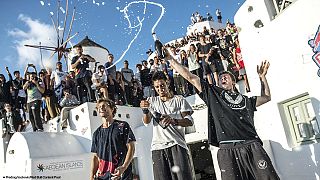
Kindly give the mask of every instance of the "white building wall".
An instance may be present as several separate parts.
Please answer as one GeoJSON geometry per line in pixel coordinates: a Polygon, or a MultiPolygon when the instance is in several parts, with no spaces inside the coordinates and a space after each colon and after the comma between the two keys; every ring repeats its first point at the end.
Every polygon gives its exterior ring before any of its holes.
{"type": "Polygon", "coordinates": [[[239,10],[235,17],[235,22],[241,29],[239,36],[240,43],[252,92],[248,95],[260,95],[260,83],[256,71],[256,65],[261,63],[261,61],[266,59],[270,61],[271,65],[267,75],[272,96],[272,101],[259,108],[255,115],[255,123],[259,136],[265,140],[271,140],[272,152],[267,153],[273,153],[277,170],[283,179],[319,179],[320,171],[319,163],[320,159],[320,144],[302,145],[297,148],[292,148],[288,142],[279,112],[278,107],[278,103],[303,93],[308,92],[312,102],[318,121],[320,120],[319,103],[320,95],[318,90],[320,87],[320,80],[316,73],[318,69],[316,65],[312,60],[313,53],[308,44],[308,40],[313,38],[320,23],[319,18],[320,0],[299,0],[292,4],[281,13],[273,20],[268,23],[268,17],[267,10],[257,8],[265,1],[261,0],[247,0],[239,10]],[[255,19],[261,19],[265,26],[261,28],[255,28],[253,25],[255,19]],[[248,5],[253,6],[253,10],[250,14],[247,9],[248,5]],[[259,13],[252,13],[257,9],[259,9],[259,13]]]}

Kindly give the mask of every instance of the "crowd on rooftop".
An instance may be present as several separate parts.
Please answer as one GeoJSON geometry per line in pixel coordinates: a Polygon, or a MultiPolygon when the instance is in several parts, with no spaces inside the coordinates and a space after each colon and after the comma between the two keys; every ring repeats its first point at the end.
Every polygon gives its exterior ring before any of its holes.
{"type": "MultiPolygon", "coordinates": [[[[11,72],[7,66],[6,69],[7,79],[5,74],[0,74],[0,107],[3,126],[3,133],[11,135],[15,132],[22,131],[27,124],[31,123],[33,131],[43,131],[43,123],[47,123],[51,119],[56,118],[61,121],[66,122],[68,115],[68,111],[82,103],[87,102],[94,102],[100,98],[105,98],[113,100],[118,105],[124,105],[138,107],[142,99],[156,95],[152,85],[151,78],[154,73],[158,71],[163,71],[168,77],[172,93],[187,96],[192,95],[196,93],[196,89],[186,81],[172,68],[168,62],[158,57],[156,53],[149,49],[147,53],[147,60],[142,60],[140,64],[135,64],[136,70],[130,69],[128,60],[124,60],[123,65],[117,64],[113,64],[114,57],[110,52],[107,58],[108,60],[105,64],[97,67],[97,71],[88,71],[89,63],[97,61],[89,55],[83,54],[81,45],[74,48],[77,54],[72,60],[72,70],[68,72],[63,71],[63,66],[61,62],[57,62],[54,70],[48,68],[37,71],[36,66],[32,64],[27,65],[23,75],[18,71],[11,72]]],[[[227,70],[233,73],[238,80],[245,80],[246,90],[250,91],[242,58],[241,51],[237,34],[238,32],[234,24],[227,22],[225,29],[218,29],[203,27],[203,30],[198,30],[172,43],[163,44],[172,57],[176,59],[191,72],[203,78],[211,84],[218,82],[217,78],[219,72],[227,70]]],[[[193,14],[191,19],[193,24],[203,21],[209,21],[213,20],[212,16],[208,13],[205,19],[197,12],[193,14]]],[[[221,12],[216,11],[219,23],[221,20],[221,12]]],[[[66,123],[62,126],[67,127],[66,123]]]]}

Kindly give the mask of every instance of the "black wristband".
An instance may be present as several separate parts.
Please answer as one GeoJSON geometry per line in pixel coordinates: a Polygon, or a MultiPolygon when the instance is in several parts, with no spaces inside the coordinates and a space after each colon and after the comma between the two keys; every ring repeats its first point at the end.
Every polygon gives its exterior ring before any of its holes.
{"type": "Polygon", "coordinates": [[[145,108],[142,109],[143,113],[144,114],[148,114],[149,113],[149,109],[145,108]]]}

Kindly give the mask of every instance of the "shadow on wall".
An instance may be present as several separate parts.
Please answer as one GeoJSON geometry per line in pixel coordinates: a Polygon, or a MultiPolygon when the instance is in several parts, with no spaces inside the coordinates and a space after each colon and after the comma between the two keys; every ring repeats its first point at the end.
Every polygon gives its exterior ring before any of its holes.
{"type": "Polygon", "coordinates": [[[270,141],[271,146],[273,151],[274,159],[274,163],[281,178],[285,180],[299,180],[303,179],[310,180],[314,180],[319,179],[320,175],[320,144],[318,143],[306,145],[301,145],[290,150],[284,149],[280,143],[272,141],[270,141]]]}

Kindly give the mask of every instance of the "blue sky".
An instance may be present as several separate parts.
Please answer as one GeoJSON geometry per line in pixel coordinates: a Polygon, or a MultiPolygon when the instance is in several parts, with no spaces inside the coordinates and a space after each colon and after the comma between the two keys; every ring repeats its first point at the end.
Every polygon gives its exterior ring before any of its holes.
{"type": "MultiPolygon", "coordinates": [[[[52,12],[56,17],[57,7],[57,0],[1,0],[0,5],[0,43],[1,47],[0,52],[1,59],[0,74],[5,72],[4,66],[8,66],[11,71],[16,70],[22,71],[27,63],[35,63],[40,69],[40,50],[24,47],[23,44],[37,44],[42,41],[42,45],[47,45],[51,46],[56,44],[55,34],[50,17],[52,12]]],[[[123,54],[127,46],[136,35],[139,28],[132,29],[128,28],[129,24],[120,10],[126,7],[127,4],[135,1],[115,0],[69,0],[69,14],[71,14],[73,6],[76,6],[76,15],[71,35],[77,32],[80,33],[71,40],[71,44],[76,44],[86,36],[108,49],[114,54],[116,61],[123,54]]],[[[185,35],[187,26],[190,24],[190,15],[196,11],[203,15],[209,11],[215,18],[215,11],[218,7],[222,12],[223,22],[229,19],[233,22],[234,15],[239,7],[243,4],[244,0],[156,0],[152,1],[148,1],[160,4],[166,9],[164,15],[155,29],[162,42],[167,42],[185,35]]],[[[154,25],[160,16],[161,10],[159,6],[148,4],[144,13],[144,3],[134,4],[128,8],[128,14],[133,27],[139,23],[138,18],[143,19],[141,31],[122,60],[128,59],[130,63],[130,67],[134,69],[134,65],[147,57],[145,53],[149,48],[153,49],[153,42],[151,34],[151,29],[154,25]]],[[[42,51],[44,62],[49,56],[48,52],[42,51]]],[[[60,0],[64,9],[66,0],[60,0]]],[[[63,26],[63,17],[60,17],[60,26],[63,26]]],[[[51,64],[55,64],[56,58],[50,60],[51,64]]],[[[64,16],[63,10],[59,10],[60,15],[64,16]]],[[[117,68],[123,65],[121,62],[117,68]]]]}

